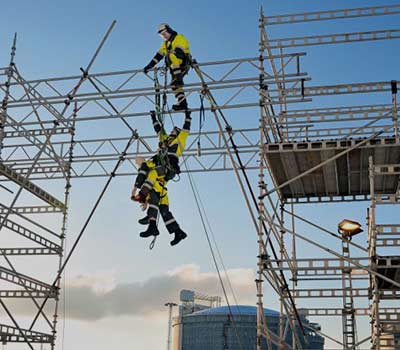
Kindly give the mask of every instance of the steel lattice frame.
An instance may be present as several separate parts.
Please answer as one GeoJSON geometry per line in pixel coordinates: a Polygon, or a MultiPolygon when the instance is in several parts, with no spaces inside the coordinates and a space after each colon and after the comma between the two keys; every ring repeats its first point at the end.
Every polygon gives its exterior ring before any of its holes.
{"type": "MultiPolygon", "coordinates": [[[[306,98],[317,96],[388,91],[392,99],[392,104],[345,106],[293,110],[286,103],[286,86],[281,83],[280,104],[270,104],[269,90],[260,88],[261,114],[261,138],[260,147],[261,163],[259,175],[259,251],[257,288],[258,292],[258,350],[262,348],[260,339],[267,336],[262,314],[264,296],[271,289],[262,287],[264,280],[277,293],[281,302],[281,310],[293,316],[287,320],[299,325],[293,309],[301,308],[300,312],[306,316],[341,317],[343,323],[337,322],[337,329],[342,328],[342,332],[326,337],[343,349],[357,349],[370,340],[370,349],[394,349],[393,334],[399,331],[399,315],[400,284],[392,271],[398,271],[399,265],[394,249],[399,247],[398,224],[375,225],[375,207],[378,202],[383,204],[398,203],[400,156],[397,152],[399,141],[398,132],[397,81],[380,82],[307,88],[309,83],[303,85],[301,94],[306,98]],[[354,243],[310,220],[295,214],[294,209],[297,203],[310,204],[370,200],[368,232],[368,247],[354,243]],[[299,232],[294,225],[301,222],[342,243],[342,251],[335,251],[327,244],[319,243],[308,235],[299,232]],[[300,243],[309,243],[316,248],[316,254],[328,254],[326,258],[297,256],[296,245],[300,243]],[[357,318],[369,316],[371,323],[370,336],[364,339],[357,339],[357,318]],[[354,162],[357,157],[365,163],[357,165],[360,171],[356,182],[354,178],[354,162]],[[279,258],[273,257],[270,252],[273,244],[281,249],[279,258]],[[316,308],[305,301],[321,301],[316,308]],[[380,148],[392,141],[394,148],[380,148]],[[331,306],[341,301],[342,305],[336,308],[331,306]],[[341,178],[348,183],[345,191],[341,178]],[[375,180],[386,175],[387,180],[375,180]],[[263,227],[263,223],[269,227],[267,233],[263,227]],[[293,281],[289,287],[285,279],[293,281]],[[272,190],[267,188],[272,179],[272,190]],[[283,272],[283,277],[279,278],[278,272],[283,272]],[[384,169],[384,174],[379,173],[379,169],[384,169]],[[380,152],[386,157],[379,157],[380,152]],[[347,173],[341,172],[346,167],[347,173]]],[[[267,28],[272,25],[345,19],[370,16],[398,15],[400,5],[394,5],[271,16],[260,15],[260,57],[271,56],[277,51],[284,55],[285,48],[347,43],[357,41],[392,39],[397,37],[398,30],[308,36],[269,40],[267,28]]],[[[270,59],[269,63],[274,73],[282,72],[282,66],[279,60],[270,59]]],[[[285,349],[290,347],[281,336],[279,348],[285,349]]],[[[292,348],[302,348],[302,344],[293,339],[292,348]]],[[[282,320],[280,327],[281,335],[286,326],[282,320]]],[[[262,58],[259,63],[262,68],[267,64],[262,58]]]]}
{"type": "MultiPolygon", "coordinates": [[[[263,337],[270,348],[274,343],[282,348],[302,348],[301,334],[294,338],[292,345],[284,342],[285,318],[281,317],[280,334],[276,335],[269,330],[263,315],[263,281],[267,281],[271,289],[280,300],[282,315],[286,312],[288,325],[294,329],[301,315],[343,317],[343,308],[322,307],[297,310],[303,298],[327,300],[338,298],[346,303],[360,299],[369,300],[368,287],[373,286],[376,290],[370,304],[364,307],[354,306],[351,319],[373,315],[372,349],[380,349],[381,333],[390,333],[398,319],[399,309],[389,303],[400,298],[400,289],[379,290],[378,281],[392,281],[380,273],[373,253],[377,247],[399,247],[398,226],[376,226],[374,212],[370,213],[370,247],[363,247],[351,242],[344,242],[343,252],[335,252],[296,231],[294,220],[300,220],[342,241],[340,236],[294,213],[294,203],[372,200],[371,209],[378,202],[399,201],[398,193],[360,194],[315,196],[286,198],[274,177],[269,146],[286,147],[332,139],[365,138],[361,143],[338,145],[338,151],[325,160],[327,164],[357,149],[373,147],[369,142],[378,136],[398,139],[397,105],[395,94],[392,104],[340,106],[334,108],[290,109],[291,105],[311,101],[313,97],[349,94],[392,93],[394,84],[382,81],[333,85],[313,86],[307,73],[301,69],[305,52],[285,53],[284,48],[400,38],[397,29],[268,40],[266,25],[400,14],[400,5],[395,5],[265,17],[260,13],[260,56],[256,57],[202,63],[194,67],[194,77],[184,86],[191,105],[197,105],[196,96],[203,93],[210,103],[206,108],[216,119],[212,129],[201,132],[202,148],[200,157],[197,147],[198,133],[192,134],[182,160],[192,172],[234,171],[259,238],[257,291],[258,295],[257,350],[261,350],[263,337]],[[230,130],[223,114],[237,110],[253,112],[259,108],[261,112],[260,125],[230,130]],[[334,257],[301,259],[296,256],[296,240],[305,240],[334,257]],[[249,195],[246,170],[259,169],[259,200],[249,195]],[[299,288],[300,282],[330,280],[339,282],[339,288],[299,288]],[[290,250],[286,238],[289,234],[292,238],[290,250]],[[351,285],[355,281],[364,285],[360,288],[351,285]],[[361,256],[350,255],[350,249],[358,252],[361,256]],[[271,180],[274,190],[268,190],[267,185],[271,180]],[[351,268],[351,275],[342,272],[351,268]],[[265,69],[268,61],[272,70],[265,69]],[[383,299],[389,304],[380,306],[383,299]],[[275,257],[270,253],[275,246],[275,257]]],[[[7,264],[0,266],[0,280],[15,289],[0,289],[1,304],[13,324],[0,326],[0,337],[3,342],[24,342],[32,349],[35,343],[50,343],[54,349],[56,331],[59,287],[59,277],[53,284],[15,269],[11,258],[42,256],[57,259],[58,270],[62,270],[63,242],[65,238],[70,184],[70,178],[106,177],[134,175],[136,171],[134,160],[137,156],[148,157],[156,151],[157,141],[153,135],[136,135],[134,144],[129,148],[123,165],[114,175],[113,168],[133,132],[154,106],[154,90],[153,79],[136,70],[92,74],[89,70],[102,44],[81,76],[70,76],[26,81],[14,63],[15,39],[9,67],[0,68],[2,98],[0,141],[2,191],[14,191],[15,196],[9,196],[8,203],[0,203],[1,231],[13,232],[35,243],[35,247],[17,245],[0,249],[7,264]],[[52,298],[55,309],[53,321],[43,309],[40,324],[23,327],[7,306],[8,298],[31,299],[37,309],[41,299],[52,298]],[[103,122],[106,128],[112,125],[116,131],[113,135],[96,134],[92,139],[87,138],[87,130],[103,122]],[[43,217],[59,216],[61,225],[58,229],[42,226],[43,217]],[[30,195],[29,204],[18,205],[17,200],[21,191],[30,195]],[[60,186],[57,194],[46,190],[46,185],[55,183],[60,186]]],[[[376,171],[385,171],[397,177],[397,164],[376,165],[371,161],[371,185],[376,171]]],[[[343,337],[325,336],[346,349],[353,349],[371,338],[348,345],[343,337]]],[[[314,165],[300,171],[300,178],[308,171],[316,170],[324,165],[314,165]]],[[[162,70],[155,70],[153,74],[163,80],[162,70]]],[[[379,268],[393,268],[390,261],[379,268]]],[[[161,93],[172,94],[168,87],[161,93]]],[[[171,113],[174,120],[180,116],[171,113]]]]}

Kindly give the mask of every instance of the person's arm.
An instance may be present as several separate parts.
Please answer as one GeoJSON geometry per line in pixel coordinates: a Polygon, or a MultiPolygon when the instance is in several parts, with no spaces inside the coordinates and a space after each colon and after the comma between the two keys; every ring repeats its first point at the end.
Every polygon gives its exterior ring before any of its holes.
{"type": "Polygon", "coordinates": [[[158,137],[160,142],[163,142],[166,138],[167,136],[165,131],[163,128],[163,127],[158,120],[156,116],[156,112],[154,111],[150,111],[153,127],[158,137]]]}
{"type": "Polygon", "coordinates": [[[144,67],[143,71],[147,74],[147,72],[151,69],[162,60],[166,53],[166,50],[165,43],[163,43],[160,48],[158,52],[157,52],[149,63],[144,67]]]}
{"type": "Polygon", "coordinates": [[[159,63],[164,56],[159,52],[157,52],[150,62],[144,67],[143,71],[147,74],[149,70],[150,70],[158,63],[159,63]]]}
{"type": "Polygon", "coordinates": [[[186,55],[184,51],[181,47],[176,47],[174,51],[175,56],[180,59],[185,61],[186,55]]]}
{"type": "Polygon", "coordinates": [[[156,116],[156,112],[154,111],[150,111],[152,121],[154,129],[158,136],[162,129],[161,125],[158,120],[156,116]]]}

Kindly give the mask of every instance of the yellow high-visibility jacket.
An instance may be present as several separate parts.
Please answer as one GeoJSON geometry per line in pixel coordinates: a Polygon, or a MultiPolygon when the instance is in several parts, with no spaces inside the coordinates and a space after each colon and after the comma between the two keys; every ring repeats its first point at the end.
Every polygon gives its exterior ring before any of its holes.
{"type": "Polygon", "coordinates": [[[166,56],[167,65],[173,70],[179,68],[183,68],[187,67],[189,63],[190,51],[189,43],[187,39],[181,34],[173,34],[169,40],[163,42],[160,48],[155,55],[149,64],[148,68],[154,67],[162,58],[166,56]]]}

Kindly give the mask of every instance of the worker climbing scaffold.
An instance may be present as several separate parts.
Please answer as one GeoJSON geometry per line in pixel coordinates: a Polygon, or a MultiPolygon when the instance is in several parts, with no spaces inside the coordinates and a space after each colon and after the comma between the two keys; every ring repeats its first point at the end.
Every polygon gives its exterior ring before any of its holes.
{"type": "Polygon", "coordinates": [[[183,78],[189,71],[191,63],[191,58],[188,40],[181,34],[179,34],[175,31],[166,23],[161,23],[158,28],[158,33],[164,40],[160,48],[151,61],[145,66],[143,70],[146,74],[153,68],[165,57],[166,66],[169,70],[171,75],[171,88],[173,91],[175,96],[176,102],[171,108],[176,111],[181,110],[187,110],[188,107],[185,94],[183,90],[183,84],[184,86],[183,78]]]}

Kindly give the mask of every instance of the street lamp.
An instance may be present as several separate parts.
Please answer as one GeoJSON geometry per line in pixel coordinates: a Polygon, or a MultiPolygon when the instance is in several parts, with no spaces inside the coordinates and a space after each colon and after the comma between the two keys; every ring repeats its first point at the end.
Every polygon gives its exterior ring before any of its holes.
{"type": "Polygon", "coordinates": [[[171,348],[172,338],[171,340],[171,335],[172,317],[172,308],[175,306],[177,306],[177,304],[172,302],[168,302],[164,304],[169,308],[168,326],[167,349],[168,350],[172,349],[171,348]]]}
{"type": "Polygon", "coordinates": [[[361,228],[361,224],[355,221],[344,219],[338,225],[338,231],[343,237],[344,238],[350,238],[350,239],[355,235],[360,233],[364,231],[361,228]]]}

